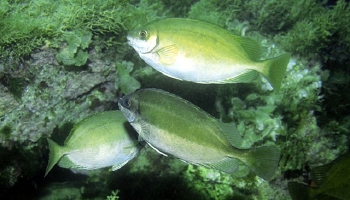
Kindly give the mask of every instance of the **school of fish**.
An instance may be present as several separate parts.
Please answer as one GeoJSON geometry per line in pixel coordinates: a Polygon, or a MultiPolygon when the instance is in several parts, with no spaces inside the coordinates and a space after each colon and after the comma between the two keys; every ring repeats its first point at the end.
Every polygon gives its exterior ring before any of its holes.
{"type": "MultiPolygon", "coordinates": [[[[222,123],[195,105],[175,95],[159,89],[141,89],[119,99],[118,104],[120,111],[112,111],[99,113],[86,118],[75,125],[62,147],[48,138],[50,154],[45,177],[56,163],[63,168],[92,170],[112,166],[112,171],[120,168],[136,156],[139,150],[138,141],[133,137],[138,135],[138,140],[144,140],[161,155],[170,155],[188,163],[215,169],[228,173],[234,173],[238,168],[239,163],[243,163],[258,176],[266,180],[272,179],[279,162],[280,152],[276,146],[265,146],[246,149],[241,147],[242,138],[233,124],[222,123]],[[127,129],[127,125],[132,126],[134,130],[127,129]]],[[[280,88],[290,57],[289,53],[265,60],[260,60],[260,48],[257,42],[248,38],[235,35],[225,29],[213,24],[193,19],[167,18],[154,21],[134,30],[129,32],[127,36],[128,42],[145,62],[163,74],[176,79],[198,83],[210,84],[248,83],[255,80],[260,72],[277,92],[280,88]]]]}

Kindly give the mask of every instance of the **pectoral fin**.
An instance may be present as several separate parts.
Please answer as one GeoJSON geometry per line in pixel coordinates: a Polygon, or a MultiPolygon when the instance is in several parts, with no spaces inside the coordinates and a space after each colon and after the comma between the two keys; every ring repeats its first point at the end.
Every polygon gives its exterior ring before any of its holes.
{"type": "Polygon", "coordinates": [[[156,52],[158,59],[159,63],[166,65],[171,65],[175,63],[177,57],[178,51],[179,51],[177,46],[174,44],[172,45],[166,46],[162,48],[157,51],[156,52]]]}
{"type": "Polygon", "coordinates": [[[135,150],[135,145],[129,145],[131,146],[127,146],[122,149],[123,154],[128,156],[132,156],[135,152],[136,151],[138,150],[135,150]]]}

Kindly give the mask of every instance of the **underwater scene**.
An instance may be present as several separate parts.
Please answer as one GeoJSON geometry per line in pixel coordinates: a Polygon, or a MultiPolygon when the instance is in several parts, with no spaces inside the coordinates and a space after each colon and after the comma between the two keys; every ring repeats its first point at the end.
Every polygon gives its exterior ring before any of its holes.
{"type": "Polygon", "coordinates": [[[0,0],[0,199],[70,200],[74,199],[141,200],[305,200],[323,199],[332,200],[350,200],[350,155],[349,151],[350,123],[350,9],[349,0],[178,0],[106,0],[102,1],[84,0],[0,0]]]}

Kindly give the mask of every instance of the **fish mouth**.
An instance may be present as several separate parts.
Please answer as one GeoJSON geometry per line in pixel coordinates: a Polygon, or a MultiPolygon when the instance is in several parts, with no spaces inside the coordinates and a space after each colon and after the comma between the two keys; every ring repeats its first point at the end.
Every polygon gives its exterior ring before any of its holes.
{"type": "Polygon", "coordinates": [[[119,109],[128,121],[129,123],[133,123],[135,120],[136,116],[133,112],[126,108],[122,105],[123,103],[123,98],[120,98],[118,101],[118,105],[119,109]]]}
{"type": "Polygon", "coordinates": [[[128,45],[133,46],[134,43],[131,37],[132,36],[127,35],[127,38],[128,42],[127,40],[128,45]]]}
{"type": "Polygon", "coordinates": [[[149,47],[147,43],[147,41],[140,40],[135,38],[130,35],[127,35],[127,44],[133,48],[134,48],[135,51],[140,54],[140,53],[143,54],[150,53],[155,49],[157,45],[156,45],[152,48],[149,47]]]}

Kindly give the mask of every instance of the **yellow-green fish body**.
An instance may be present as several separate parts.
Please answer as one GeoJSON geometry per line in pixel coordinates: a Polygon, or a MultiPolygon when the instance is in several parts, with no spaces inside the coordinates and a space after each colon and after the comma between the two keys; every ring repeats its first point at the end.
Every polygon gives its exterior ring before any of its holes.
{"type": "Polygon", "coordinates": [[[194,164],[217,169],[229,173],[236,171],[240,160],[249,167],[259,176],[265,179],[270,179],[274,172],[278,164],[279,158],[279,152],[276,147],[272,146],[249,149],[241,149],[234,147],[240,145],[241,139],[233,125],[221,123],[202,110],[191,103],[179,97],[161,90],[153,89],[144,89],[125,96],[119,100],[118,104],[121,111],[138,133],[140,137],[161,154],[168,154],[187,162],[194,164]]]}
{"type": "Polygon", "coordinates": [[[50,152],[48,164],[45,175],[45,177],[57,162],[60,167],[67,168],[92,170],[95,169],[112,166],[112,170],[117,170],[137,155],[138,151],[137,139],[131,133],[133,132],[132,127],[128,130],[125,125],[128,125],[127,121],[120,111],[106,111],[89,116],[76,124],[67,138],[64,143],[64,146],[60,146],[50,139],[48,139],[50,152]]]}
{"type": "Polygon", "coordinates": [[[270,82],[275,89],[278,90],[285,73],[287,65],[291,55],[286,54],[276,58],[260,61],[260,46],[254,41],[247,38],[235,35],[225,29],[213,24],[193,19],[167,18],[152,22],[142,27],[130,32],[127,37],[129,41],[128,42],[138,53],[143,60],[157,70],[168,76],[178,79],[199,83],[227,83],[250,82],[256,78],[258,72],[264,75],[270,82]]]}
{"type": "Polygon", "coordinates": [[[350,200],[350,191],[349,193],[350,185],[350,153],[348,152],[341,156],[334,161],[326,165],[317,167],[311,170],[311,177],[316,186],[312,187],[304,184],[292,181],[288,183],[288,188],[293,200],[310,200],[321,199],[344,200],[350,200]]]}

